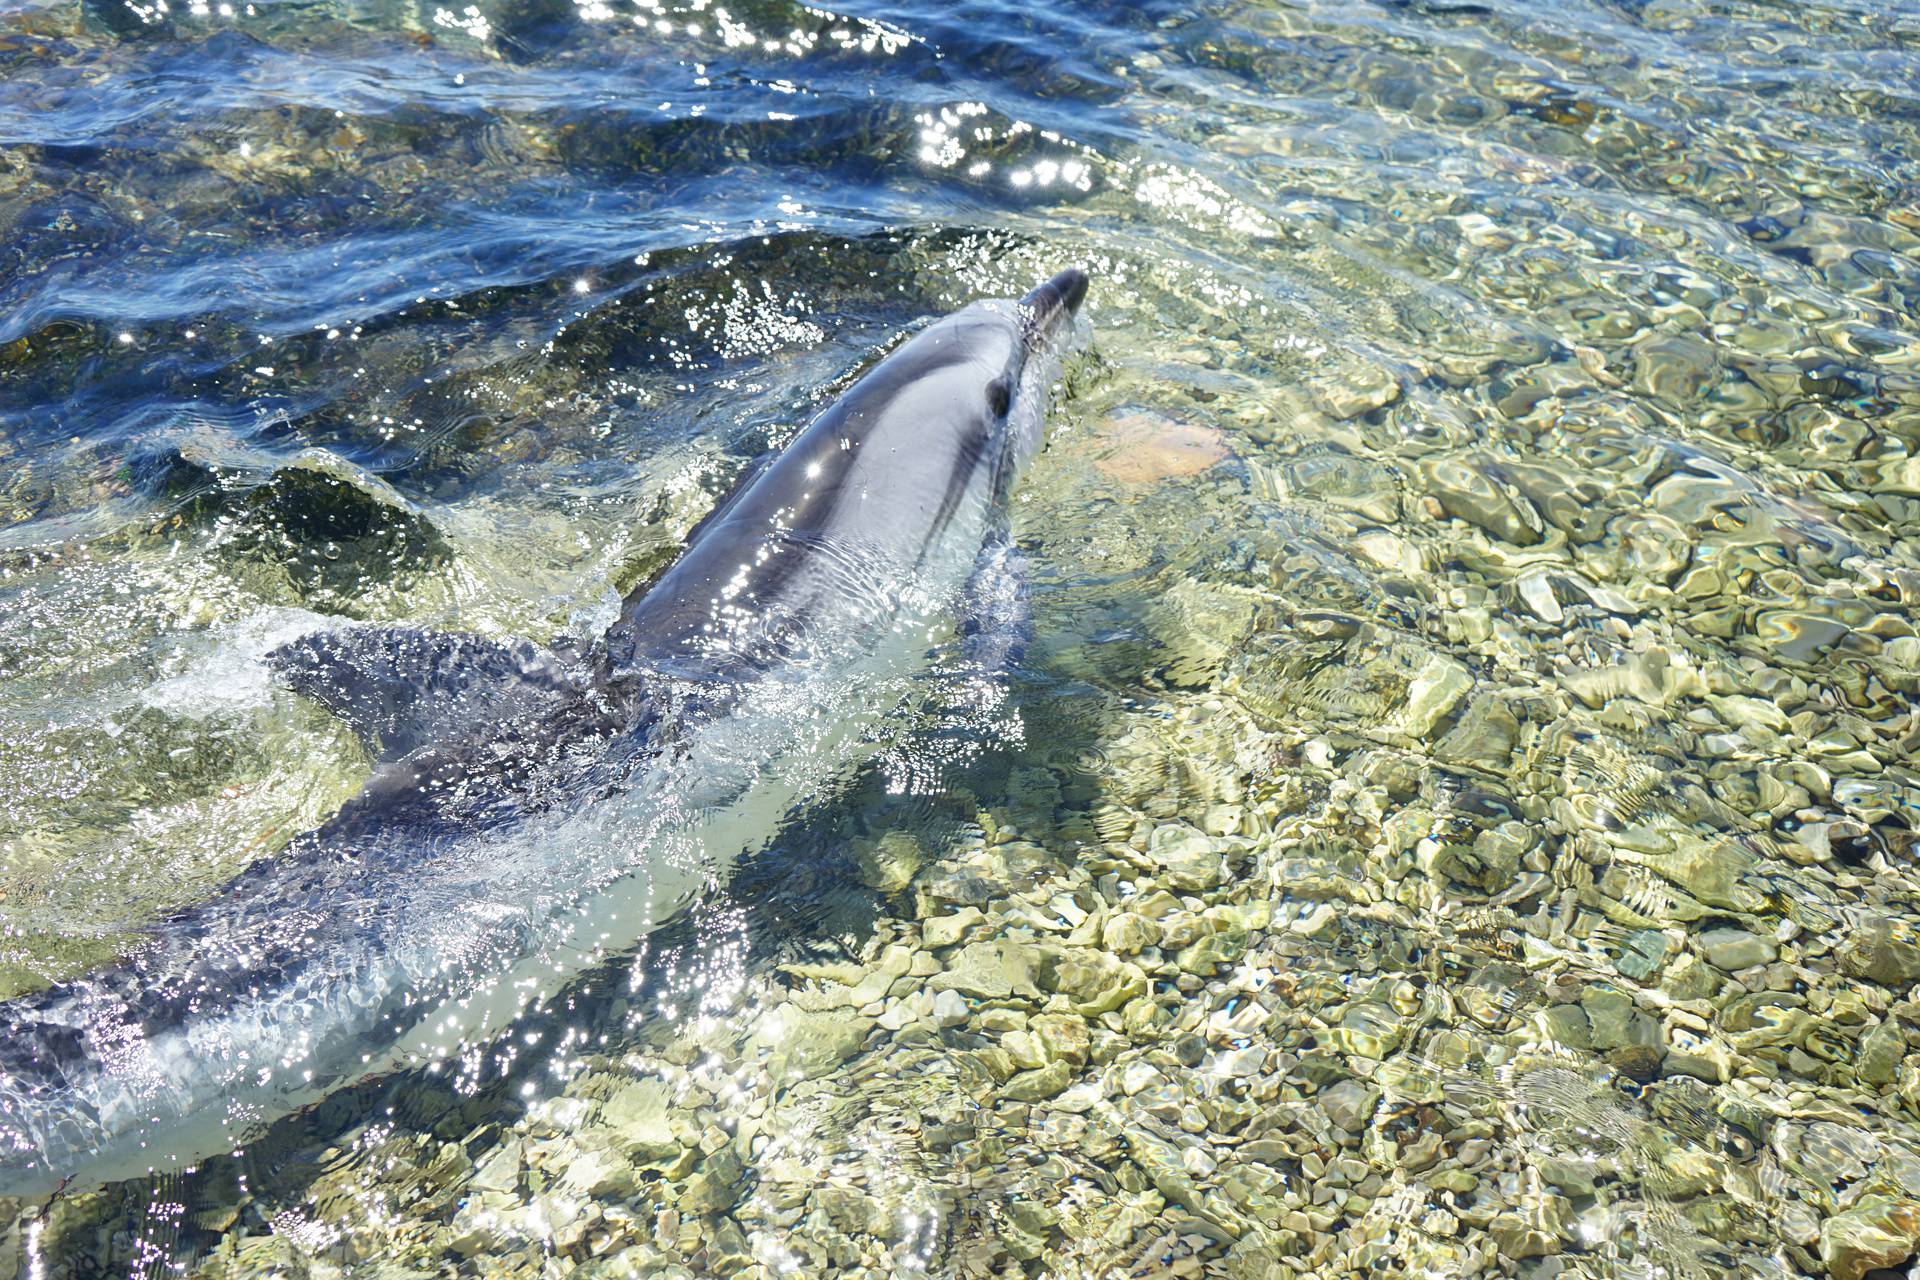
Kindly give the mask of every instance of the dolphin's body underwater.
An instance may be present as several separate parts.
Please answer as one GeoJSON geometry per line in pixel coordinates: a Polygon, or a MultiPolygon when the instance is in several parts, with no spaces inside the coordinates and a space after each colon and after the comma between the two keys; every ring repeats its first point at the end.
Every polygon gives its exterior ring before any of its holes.
{"type": "Polygon", "coordinates": [[[0,1006],[0,1195],[32,1196],[177,1168],[235,1147],[272,1122],[350,1083],[411,1063],[442,1061],[500,1028],[602,955],[619,952],[698,890],[713,864],[763,840],[782,813],[848,759],[848,745],[888,704],[877,688],[906,676],[1005,520],[1009,485],[1040,445],[1046,398],[1088,279],[1070,268],[1017,301],[981,301],[926,328],[879,363],[700,522],[673,567],[624,603],[619,620],[577,661],[532,646],[390,628],[318,633],[270,655],[283,679],[349,720],[379,759],[365,789],[327,822],[241,874],[212,902],[170,916],[124,964],[0,1006]]]}

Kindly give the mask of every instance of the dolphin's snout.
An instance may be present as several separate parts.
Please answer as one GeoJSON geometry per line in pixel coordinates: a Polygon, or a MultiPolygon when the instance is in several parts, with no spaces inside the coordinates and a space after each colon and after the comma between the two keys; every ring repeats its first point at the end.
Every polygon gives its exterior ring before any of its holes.
{"type": "Polygon", "coordinates": [[[1060,311],[1070,317],[1076,313],[1086,294],[1089,284],[1089,278],[1085,270],[1070,266],[1028,293],[1022,302],[1035,309],[1043,326],[1060,311]]]}
{"type": "Polygon", "coordinates": [[[1044,287],[1056,293],[1069,314],[1076,314],[1087,292],[1089,285],[1089,275],[1078,267],[1070,267],[1057,274],[1044,287]]]}
{"type": "Polygon", "coordinates": [[[1079,306],[1087,295],[1087,274],[1078,267],[1070,267],[1047,282],[1057,289],[1073,315],[1079,315],[1079,306]]]}
{"type": "Polygon", "coordinates": [[[1026,316],[1025,327],[1026,344],[1029,351],[1038,346],[1049,346],[1059,340],[1066,326],[1070,325],[1086,295],[1089,285],[1089,275],[1081,268],[1071,267],[1060,272],[1028,293],[1022,300],[1026,316]]]}

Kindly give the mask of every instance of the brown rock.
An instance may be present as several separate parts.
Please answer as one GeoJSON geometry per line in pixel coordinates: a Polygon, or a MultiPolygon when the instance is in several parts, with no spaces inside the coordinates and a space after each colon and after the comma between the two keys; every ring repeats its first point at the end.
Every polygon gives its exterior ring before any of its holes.
{"type": "Polygon", "coordinates": [[[1134,411],[1103,422],[1095,431],[1096,468],[1105,478],[1127,484],[1143,484],[1191,475],[1206,470],[1230,455],[1225,435],[1210,427],[1184,423],[1157,413],[1134,411]]]}

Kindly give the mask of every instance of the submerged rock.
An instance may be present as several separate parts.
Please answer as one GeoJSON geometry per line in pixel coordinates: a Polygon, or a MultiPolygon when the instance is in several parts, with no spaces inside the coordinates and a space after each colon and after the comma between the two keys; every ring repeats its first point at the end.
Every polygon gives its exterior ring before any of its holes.
{"type": "Polygon", "coordinates": [[[768,1071],[776,1078],[792,1075],[813,1079],[832,1070],[861,1049],[872,1025],[871,1020],[848,1009],[807,1010],[789,1002],[766,1019],[755,1033],[755,1045],[769,1052],[768,1071]]]}
{"type": "Polygon", "coordinates": [[[672,1099],[667,1086],[658,1080],[638,1080],[621,1087],[603,1106],[600,1118],[626,1147],[635,1159],[647,1163],[669,1162],[680,1153],[681,1145],[669,1122],[672,1099]]]}
{"type": "Polygon", "coordinates": [[[1062,958],[1054,968],[1052,988],[1070,999],[1075,1013],[1086,1015],[1107,1013],[1146,993],[1149,987],[1148,975],[1136,965],[1095,952],[1077,952],[1062,958]]]}
{"type": "Polygon", "coordinates": [[[1531,546],[1541,541],[1544,526],[1538,513],[1524,497],[1499,483],[1481,459],[1446,459],[1423,464],[1422,471],[1428,491],[1447,515],[1466,522],[1515,546],[1531,546]]]}
{"type": "Polygon", "coordinates": [[[931,977],[928,984],[937,991],[950,990],[981,999],[1004,999],[1017,994],[1036,998],[1039,993],[1038,985],[1048,965],[1047,955],[1033,945],[1010,941],[986,941],[967,945],[948,960],[945,970],[931,977]]]}
{"type": "Polygon", "coordinates": [[[1920,1201],[1879,1194],[1866,1195],[1848,1211],[1828,1219],[1821,1227],[1820,1256],[1834,1280],[1865,1280],[1871,1272],[1896,1269],[1913,1257],[1920,1246],[1920,1201]]]}
{"type": "Polygon", "coordinates": [[[388,590],[396,579],[437,570],[452,561],[453,548],[423,510],[379,477],[325,451],[311,450],[262,479],[248,472],[216,467],[174,451],[137,465],[151,487],[181,503],[180,517],[190,521],[221,522],[221,545],[243,558],[270,563],[279,571],[296,598],[312,607],[356,617],[368,615],[369,600],[388,590]]]}
{"type": "Polygon", "coordinates": [[[1920,980],[1920,932],[1907,922],[1883,917],[1874,917],[1854,925],[1842,940],[1835,954],[1841,967],[1847,973],[1886,986],[1903,989],[1920,980]]]}
{"type": "Polygon", "coordinates": [[[1155,830],[1149,845],[1149,853],[1159,865],[1162,878],[1169,887],[1181,890],[1206,890],[1218,885],[1224,875],[1221,852],[1216,840],[1190,828],[1170,824],[1155,830]]]}
{"type": "Polygon", "coordinates": [[[1126,484],[1143,484],[1198,474],[1231,456],[1225,435],[1212,427],[1177,420],[1151,410],[1134,410],[1101,422],[1092,439],[1098,453],[1094,466],[1104,477],[1126,484]]]}
{"type": "Polygon", "coordinates": [[[1448,717],[1473,687],[1472,677],[1461,663],[1436,657],[1420,670],[1409,684],[1404,719],[1405,729],[1414,737],[1424,739],[1431,737],[1436,726],[1448,717]]]}
{"type": "Polygon", "coordinates": [[[1721,927],[1705,931],[1698,935],[1697,940],[1709,963],[1720,969],[1732,972],[1771,962],[1778,953],[1778,946],[1771,940],[1737,928],[1721,927]]]}

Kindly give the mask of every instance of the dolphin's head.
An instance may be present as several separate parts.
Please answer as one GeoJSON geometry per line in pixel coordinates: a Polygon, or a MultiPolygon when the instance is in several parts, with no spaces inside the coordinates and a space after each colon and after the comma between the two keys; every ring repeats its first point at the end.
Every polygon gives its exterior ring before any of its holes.
{"type": "Polygon", "coordinates": [[[940,321],[913,342],[944,362],[936,390],[945,411],[936,418],[957,436],[962,456],[982,461],[998,482],[1000,495],[1043,445],[1047,396],[1075,332],[1075,319],[1089,287],[1089,276],[1080,268],[1067,268],[1017,300],[999,299],[979,301],[940,321]]]}
{"type": "Polygon", "coordinates": [[[822,600],[834,600],[840,610],[829,630],[860,635],[859,626],[897,614],[903,590],[919,574],[936,584],[947,570],[972,567],[1021,470],[1041,446],[1047,402],[1089,284],[1085,271],[1068,268],[1020,298],[978,301],[927,326],[868,371],[694,529],[686,552],[661,579],[630,596],[607,638],[609,664],[666,670],[690,656],[726,663],[784,660],[822,635],[822,600]]]}
{"type": "MultiPolygon", "coordinates": [[[[910,495],[951,493],[984,482],[986,492],[1000,500],[1043,443],[1048,395],[1076,331],[1075,320],[1090,283],[1083,269],[1067,268],[1018,299],[983,299],[933,323],[897,350],[844,398],[851,433],[836,423],[831,430],[884,457],[888,488],[910,495]]],[[[860,465],[850,459],[846,464],[850,477],[860,465]]]]}

